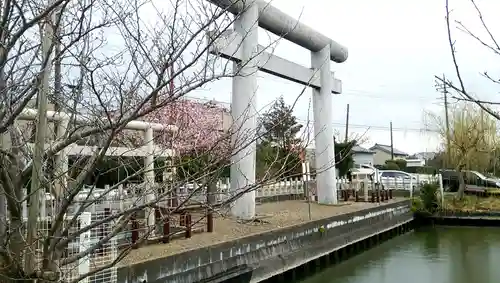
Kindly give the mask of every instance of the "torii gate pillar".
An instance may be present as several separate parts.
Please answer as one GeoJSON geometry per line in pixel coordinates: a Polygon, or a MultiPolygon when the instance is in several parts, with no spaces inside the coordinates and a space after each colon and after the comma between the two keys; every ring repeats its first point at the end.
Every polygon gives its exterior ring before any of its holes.
{"type": "MultiPolygon", "coordinates": [[[[250,4],[244,12],[237,16],[234,24],[235,32],[243,38],[240,49],[241,60],[233,63],[233,71],[238,73],[233,77],[232,86],[231,115],[233,120],[231,140],[235,150],[231,157],[231,190],[233,194],[239,194],[249,186],[255,185],[256,157],[256,107],[257,73],[258,69],[255,60],[251,60],[257,54],[258,40],[258,6],[250,4]]],[[[250,190],[236,199],[231,208],[231,213],[238,218],[247,219],[252,219],[255,215],[255,201],[256,195],[255,190],[250,190]]]]}
{"type": "Polygon", "coordinates": [[[318,89],[313,89],[313,107],[315,146],[315,157],[316,183],[318,202],[324,204],[337,204],[337,188],[335,164],[335,152],[333,134],[333,122],[332,115],[333,109],[331,93],[332,91],[332,81],[330,75],[330,45],[326,45],[323,49],[317,52],[311,52],[311,66],[319,72],[320,82],[321,87],[318,89]]]}
{"type": "MultiPolygon", "coordinates": [[[[231,34],[225,33],[213,42],[210,53],[235,61],[234,68],[237,72],[233,80],[231,115],[233,119],[233,130],[232,143],[236,146],[232,157],[231,174],[231,191],[239,196],[232,206],[232,215],[248,220],[255,216],[255,190],[241,193],[250,186],[255,184],[256,130],[256,72],[260,70],[303,85],[313,88],[313,100],[315,139],[316,176],[318,201],[324,204],[337,204],[337,194],[332,113],[332,93],[341,93],[342,86],[330,70],[330,60],[341,63],[347,60],[348,53],[346,48],[322,34],[290,17],[263,0],[207,0],[210,2],[236,15],[235,32],[231,34]],[[258,45],[258,26],[295,43],[311,51],[311,68],[305,67],[268,53],[258,45]]],[[[209,37],[213,37],[213,33],[208,32],[209,37]]]]}

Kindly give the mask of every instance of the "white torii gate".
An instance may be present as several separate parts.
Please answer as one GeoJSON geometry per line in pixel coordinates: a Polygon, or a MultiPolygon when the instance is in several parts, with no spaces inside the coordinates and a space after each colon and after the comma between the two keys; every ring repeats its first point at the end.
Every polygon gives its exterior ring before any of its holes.
{"type": "MultiPolygon", "coordinates": [[[[207,0],[237,16],[234,25],[235,31],[216,40],[212,46],[210,52],[235,62],[232,70],[240,72],[233,79],[231,112],[234,127],[238,134],[233,136],[233,142],[239,144],[243,140],[254,140],[244,148],[237,148],[232,156],[231,175],[231,190],[235,193],[255,183],[256,131],[256,100],[257,80],[256,71],[260,70],[313,88],[313,100],[317,191],[319,203],[330,204],[337,204],[337,197],[332,112],[332,102],[331,93],[341,94],[341,81],[336,79],[330,69],[330,60],[341,63],[347,60],[348,53],[346,48],[318,32],[287,15],[263,0],[207,0]],[[263,51],[263,47],[258,45],[258,26],[301,46],[311,51],[311,69],[263,51]],[[243,134],[250,134],[250,137],[242,137],[243,134]]],[[[255,216],[255,190],[244,194],[234,202],[231,213],[238,218],[250,219],[255,216]]]]}

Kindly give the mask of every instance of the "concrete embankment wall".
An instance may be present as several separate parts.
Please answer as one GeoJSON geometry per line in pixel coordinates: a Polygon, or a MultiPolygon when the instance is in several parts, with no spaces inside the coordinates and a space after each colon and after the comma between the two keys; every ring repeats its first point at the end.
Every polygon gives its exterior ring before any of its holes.
{"type": "Polygon", "coordinates": [[[345,246],[394,228],[409,222],[414,218],[410,210],[410,201],[402,201],[379,207],[337,216],[290,227],[244,238],[230,242],[219,244],[203,249],[189,251],[175,256],[148,261],[125,267],[121,267],[118,271],[118,282],[129,283],[161,283],[216,282],[221,282],[239,275],[246,274],[239,282],[259,282],[330,253],[345,246]]]}

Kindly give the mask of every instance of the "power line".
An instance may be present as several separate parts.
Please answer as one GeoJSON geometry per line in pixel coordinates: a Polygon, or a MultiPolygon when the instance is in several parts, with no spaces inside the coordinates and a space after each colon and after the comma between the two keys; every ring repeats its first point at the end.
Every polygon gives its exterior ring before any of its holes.
{"type": "MultiPolygon", "coordinates": [[[[361,124],[355,124],[349,123],[349,128],[352,129],[352,128],[357,129],[362,129],[379,130],[390,131],[390,127],[388,126],[377,125],[361,124]]],[[[402,132],[422,132],[439,133],[439,131],[435,129],[426,128],[404,127],[393,127],[392,129],[393,131],[402,132]]],[[[297,119],[298,122],[309,126],[310,124],[311,126],[315,123],[312,120],[308,121],[301,119],[297,119]]],[[[333,122],[332,125],[338,128],[345,128],[345,125],[346,126],[344,122],[333,122]]]]}
{"type": "MultiPolygon", "coordinates": [[[[389,126],[376,125],[364,124],[355,124],[349,123],[349,129],[367,129],[374,130],[391,131],[389,126]]],[[[406,127],[393,127],[392,130],[398,132],[422,132],[439,133],[439,131],[435,129],[424,128],[406,127]]],[[[221,105],[223,105],[229,108],[230,106],[230,102],[217,101],[212,99],[197,97],[185,96],[185,98],[201,102],[212,102],[221,105]]],[[[306,119],[302,119],[298,118],[297,121],[300,123],[308,125],[313,125],[314,121],[312,120],[307,121],[306,119]]],[[[338,128],[346,128],[345,122],[333,122],[332,125],[338,128]]],[[[266,106],[268,106],[273,103],[268,103],[270,104],[266,106]]]]}
{"type": "MultiPolygon", "coordinates": [[[[416,101],[422,101],[433,102],[434,100],[438,100],[440,99],[432,96],[421,96],[410,95],[404,96],[395,94],[393,95],[388,95],[385,93],[381,93],[372,91],[356,89],[351,89],[345,88],[339,96],[352,96],[369,98],[378,99],[385,99],[402,100],[409,101],[407,100],[416,101]]],[[[289,85],[295,85],[299,86],[298,84],[275,77],[271,76],[266,76],[265,79],[271,81],[282,83],[289,85]]],[[[304,87],[306,86],[301,86],[304,87]]]]}
{"type": "Polygon", "coordinates": [[[409,101],[407,100],[415,101],[419,101],[434,102],[435,100],[439,100],[438,98],[430,96],[412,96],[390,95],[379,93],[366,91],[356,90],[352,90],[346,89],[348,90],[343,90],[343,93],[339,95],[362,97],[374,99],[385,99],[400,100],[409,101]]]}

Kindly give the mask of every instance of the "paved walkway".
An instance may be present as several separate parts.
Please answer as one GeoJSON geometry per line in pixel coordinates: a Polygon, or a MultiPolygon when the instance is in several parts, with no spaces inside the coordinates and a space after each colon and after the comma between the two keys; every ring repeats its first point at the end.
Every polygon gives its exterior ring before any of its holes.
{"type": "MultiPolygon", "coordinates": [[[[257,212],[258,216],[263,216],[264,223],[242,224],[228,217],[218,216],[214,221],[214,233],[209,233],[205,232],[193,235],[191,239],[177,239],[165,244],[157,244],[145,246],[130,252],[122,261],[119,265],[128,265],[136,263],[169,256],[190,250],[203,248],[220,243],[230,241],[255,234],[258,234],[310,221],[308,204],[304,201],[295,201],[293,200],[261,204],[257,206],[257,212]]],[[[379,203],[350,202],[340,205],[331,206],[312,203],[310,204],[311,216],[311,220],[317,220],[356,211],[388,204],[394,202],[403,200],[403,198],[397,198],[385,203],[379,203]]]]}

